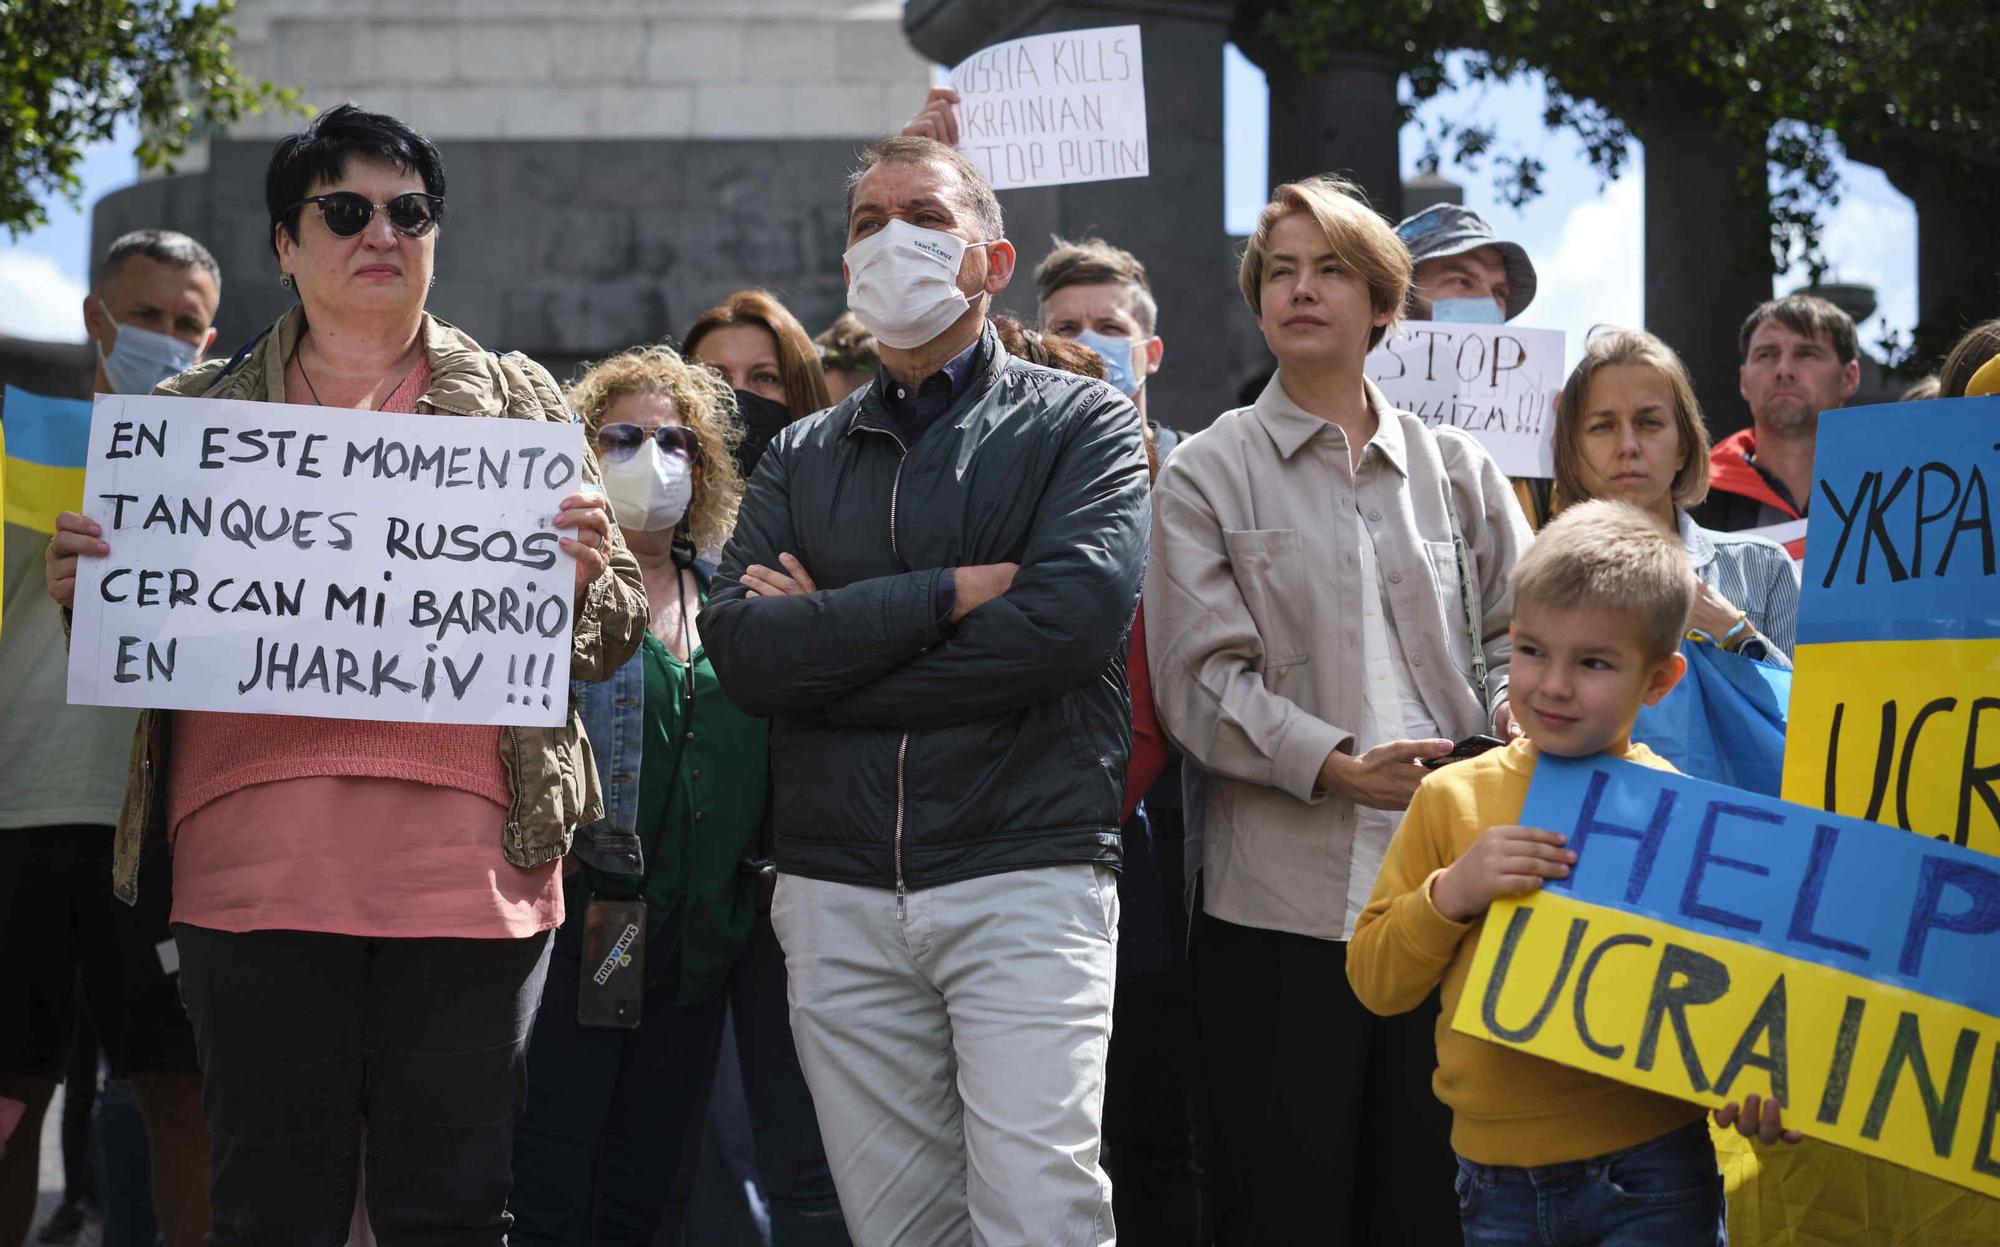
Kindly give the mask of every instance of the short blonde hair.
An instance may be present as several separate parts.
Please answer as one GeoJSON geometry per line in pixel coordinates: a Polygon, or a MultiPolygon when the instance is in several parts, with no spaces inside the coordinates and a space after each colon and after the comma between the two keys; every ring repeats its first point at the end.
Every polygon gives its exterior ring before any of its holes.
{"type": "Polygon", "coordinates": [[[1649,657],[1657,659],[1675,652],[1684,634],[1699,583],[1683,545],[1642,510],[1626,502],[1590,499],[1572,505],[1545,526],[1515,566],[1511,580],[1517,612],[1524,601],[1564,611],[1581,607],[1613,610],[1629,616],[1641,634],[1641,642],[1649,657]]]}
{"type": "Polygon", "coordinates": [[[1602,368],[1616,366],[1642,366],[1652,368],[1667,382],[1673,401],[1675,420],[1685,457],[1671,484],[1671,501],[1685,508],[1701,502],[1709,492],[1711,443],[1688,371],[1677,353],[1661,339],[1647,331],[1617,328],[1594,332],[1585,343],[1583,357],[1567,379],[1558,398],[1554,445],[1555,473],[1552,502],[1555,512],[1593,496],[1583,484],[1583,463],[1580,442],[1592,378],[1602,368]]]}
{"type": "Polygon", "coordinates": [[[1318,224],[1336,258],[1367,286],[1372,311],[1391,313],[1390,321],[1372,331],[1369,342],[1371,351],[1397,325],[1411,289],[1414,266],[1409,251],[1386,218],[1369,206],[1361,189],[1352,182],[1334,175],[1322,175],[1277,187],[1259,216],[1239,266],[1239,286],[1253,314],[1261,315],[1261,288],[1270,250],[1272,232],[1280,221],[1294,214],[1306,214],[1318,224]]]}
{"type": "Polygon", "coordinates": [[[566,402],[582,419],[593,442],[611,406],[620,398],[640,393],[670,398],[683,425],[694,432],[700,447],[700,462],[692,476],[692,493],[686,523],[697,550],[720,549],[732,532],[744,485],[732,454],[743,433],[735,412],[734,394],[726,382],[705,368],[690,362],[666,345],[633,348],[593,364],[566,390],[566,402]]]}

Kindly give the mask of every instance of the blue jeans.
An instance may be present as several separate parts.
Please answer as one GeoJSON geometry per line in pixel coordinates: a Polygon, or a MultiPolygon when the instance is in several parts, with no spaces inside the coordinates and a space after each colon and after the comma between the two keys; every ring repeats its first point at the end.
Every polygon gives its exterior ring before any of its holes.
{"type": "Polygon", "coordinates": [[[1591,1159],[1531,1168],[1481,1165],[1459,1158],[1456,1186],[1466,1247],[1720,1247],[1725,1242],[1723,1185],[1705,1120],[1698,1120],[1648,1142],[1591,1159]]]}

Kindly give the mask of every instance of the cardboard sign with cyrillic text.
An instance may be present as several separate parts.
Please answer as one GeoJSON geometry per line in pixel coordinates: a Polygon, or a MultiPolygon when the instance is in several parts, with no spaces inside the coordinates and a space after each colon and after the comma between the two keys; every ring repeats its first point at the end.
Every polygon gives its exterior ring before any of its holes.
{"type": "Polygon", "coordinates": [[[1561,331],[1476,323],[1413,321],[1404,323],[1366,357],[1365,372],[1392,406],[1414,413],[1432,427],[1453,426],[1469,432],[1485,446],[1503,472],[1514,477],[1549,478],[1553,476],[1554,405],[1564,381],[1564,337],[1561,331]]]}
{"type": "Polygon", "coordinates": [[[2000,1197],[2000,944],[2000,861],[1950,844],[1610,758],[1566,759],[1542,756],[1520,822],[1563,833],[1579,857],[1570,877],[1491,908],[1453,1024],[1462,1032],[1689,1101],[1716,1106],[1754,1092],[1787,1105],[1787,1122],[1811,1135],[2000,1197]]]}
{"type": "Polygon", "coordinates": [[[1127,25],[1021,38],[986,47],[950,70],[951,85],[958,91],[959,151],[979,167],[996,190],[1149,176],[1150,169],[1140,26],[1127,25]]]}
{"type": "Polygon", "coordinates": [[[96,401],[86,465],[84,512],[100,524],[110,555],[79,560],[69,674],[71,703],[390,720],[541,726],[561,724],[567,713],[575,565],[550,524],[562,499],[579,488],[584,450],[580,425],[456,416],[394,414],[224,400],[102,395],[96,401]]]}
{"type": "Polygon", "coordinates": [[[1827,412],[1820,419],[1783,788],[1788,798],[2000,854],[2000,523],[2000,397],[1930,401],[1827,412]]]}

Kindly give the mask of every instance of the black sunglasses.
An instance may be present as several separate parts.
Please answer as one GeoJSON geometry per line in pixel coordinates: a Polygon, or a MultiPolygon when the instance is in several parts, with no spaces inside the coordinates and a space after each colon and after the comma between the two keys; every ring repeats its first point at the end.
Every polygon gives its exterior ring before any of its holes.
{"type": "Polygon", "coordinates": [[[369,223],[377,209],[385,211],[393,228],[408,238],[420,238],[431,232],[443,215],[444,201],[443,197],[421,192],[411,192],[396,197],[385,204],[376,204],[357,192],[343,191],[309,197],[294,205],[291,211],[296,211],[308,204],[319,204],[326,229],[337,237],[346,238],[359,234],[369,223]]]}
{"type": "Polygon", "coordinates": [[[692,463],[700,463],[700,442],[693,431],[683,426],[667,425],[649,431],[631,423],[613,423],[601,427],[596,436],[597,447],[601,458],[609,462],[622,462],[630,459],[649,438],[657,443],[662,453],[680,453],[692,463]]]}

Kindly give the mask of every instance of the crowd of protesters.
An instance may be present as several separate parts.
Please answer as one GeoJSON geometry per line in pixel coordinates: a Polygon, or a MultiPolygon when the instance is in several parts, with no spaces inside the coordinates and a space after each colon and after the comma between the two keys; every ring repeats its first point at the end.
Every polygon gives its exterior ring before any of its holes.
{"type": "MultiPolygon", "coordinates": [[[[0,1160],[0,1247],[29,1233],[42,1119],[82,1031],[144,1118],[152,1219],[164,1244],[456,1243],[655,1243],[713,1186],[755,1185],[775,1245],[1535,1243],[1553,1203],[1572,1243],[1717,1243],[1722,1186],[1702,1109],[1465,1037],[1448,1026],[1487,905],[1568,873],[1561,837],[1515,825],[1538,752],[1666,765],[1633,728],[1680,680],[1687,633],[1757,661],[1789,666],[1818,417],[1857,391],[1855,326],[1828,302],[1797,295],[1744,310],[1741,385],[1753,427],[1715,444],[1673,347],[1638,328],[1594,333],[1556,403],[1554,481],[1510,481],[1473,436],[1396,409],[1364,375],[1365,356],[1404,319],[1509,321],[1536,297],[1532,259],[1471,210],[1445,204],[1392,224],[1335,176],[1277,187],[1241,255],[1239,291],[1277,366],[1254,400],[1185,436],[1147,415],[1169,358],[1143,260],[1100,238],[1063,241],[1035,270],[1032,321],[995,312],[1017,266],[997,195],[957,151],[952,92],[940,87],[900,135],[868,146],[843,195],[849,312],[816,337],[770,292],[739,290],[667,342],[632,346],[559,383],[528,357],[491,351],[426,309],[449,196],[438,148],[397,119],[343,105],[276,145],[263,186],[278,277],[298,303],[240,352],[211,356],[222,272],[200,243],[162,230],[122,237],[101,260],[85,308],[101,390],[488,419],[582,422],[592,454],[554,523],[575,566],[570,715],[562,728],[484,727],[66,705],[66,636],[81,563],[112,550],[97,522],[66,512],[45,552],[9,538],[0,661],[1,1096],[23,1106],[0,1160]],[[589,1005],[583,952],[612,908],[642,916],[644,989],[609,1019],[589,1005]],[[754,1164],[718,1181],[716,1075],[739,1072],[754,1164]],[[1585,1163],[1600,1185],[1553,1181],[1585,1163]]],[[[1930,392],[1996,388],[1997,321],[1952,352],[1930,392]]],[[[1797,1139],[1779,1105],[1747,1097],[1715,1118],[1766,1145],[1797,1139]]]]}

